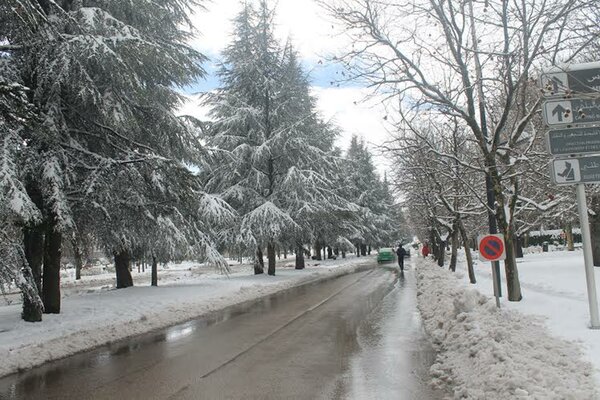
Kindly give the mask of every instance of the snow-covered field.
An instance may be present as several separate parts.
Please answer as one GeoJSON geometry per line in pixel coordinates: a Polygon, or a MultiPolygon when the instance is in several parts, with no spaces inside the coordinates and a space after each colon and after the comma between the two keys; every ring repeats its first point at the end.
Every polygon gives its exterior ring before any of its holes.
{"type": "Polygon", "coordinates": [[[62,311],[60,315],[45,315],[42,323],[25,323],[20,318],[21,306],[15,302],[0,307],[0,377],[24,369],[122,339],[189,320],[215,310],[270,294],[312,281],[352,272],[362,265],[374,263],[374,256],[322,261],[307,261],[307,269],[298,271],[293,268],[293,259],[278,263],[277,276],[261,275],[255,276],[250,265],[232,265],[233,273],[228,277],[215,273],[212,269],[188,263],[159,271],[159,287],[149,287],[150,273],[133,273],[136,286],[127,289],[113,290],[114,276],[106,273],[86,276],[79,282],[75,282],[68,274],[63,277],[62,311]]]}
{"type": "MultiPolygon", "coordinates": [[[[537,257],[530,256],[522,266],[524,282],[528,282],[524,288],[527,299],[519,305],[512,305],[499,311],[492,297],[480,293],[477,288],[488,294],[486,290],[488,284],[481,269],[477,271],[481,282],[477,287],[469,286],[463,273],[453,274],[429,261],[419,260],[417,273],[418,281],[418,301],[425,326],[439,354],[431,369],[433,384],[453,391],[455,399],[501,400],[508,399],[576,399],[580,400],[597,399],[592,365],[581,359],[581,350],[577,343],[565,341],[554,335],[579,332],[582,337],[588,337],[581,310],[586,304],[565,304],[560,300],[567,292],[576,303],[580,298],[574,290],[577,278],[569,276],[565,283],[558,275],[542,284],[541,277],[553,273],[548,270],[576,267],[576,263],[570,267],[564,263],[573,256],[568,254],[554,266],[548,264],[549,256],[545,255],[537,257]],[[549,317],[549,321],[560,314],[572,314],[560,323],[549,323],[552,335],[545,327],[542,318],[536,318],[526,314],[534,311],[549,317]],[[568,330],[555,328],[575,323],[568,330]],[[544,298],[533,294],[534,290],[542,291],[544,298]],[[574,283],[572,289],[568,282],[574,283]]],[[[552,254],[552,261],[559,254],[552,254]]]]}

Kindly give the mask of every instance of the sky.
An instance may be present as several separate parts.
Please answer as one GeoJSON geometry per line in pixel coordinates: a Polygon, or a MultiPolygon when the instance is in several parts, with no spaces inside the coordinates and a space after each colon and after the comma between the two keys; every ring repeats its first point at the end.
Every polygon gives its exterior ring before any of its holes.
{"type": "MultiPolygon", "coordinates": [[[[325,120],[334,122],[343,131],[336,144],[346,150],[353,134],[363,137],[373,152],[377,153],[376,147],[384,142],[388,136],[383,118],[385,114],[384,108],[375,101],[363,102],[364,98],[371,92],[368,88],[362,87],[355,83],[341,86],[331,85],[338,75],[340,67],[327,61],[328,57],[342,50],[348,42],[344,37],[336,34],[334,23],[313,0],[280,0],[271,3],[276,5],[276,35],[282,44],[290,37],[300,54],[304,68],[310,75],[313,93],[318,99],[318,106],[322,116],[325,120]]],[[[186,89],[188,95],[212,90],[220,85],[214,73],[219,62],[222,49],[230,42],[233,29],[232,21],[241,8],[241,0],[214,0],[206,5],[206,10],[198,12],[191,17],[200,34],[191,44],[211,59],[204,67],[208,73],[207,78],[186,89]]],[[[181,113],[202,117],[206,115],[207,110],[199,106],[195,96],[191,96],[192,101],[182,108],[181,113]]],[[[375,160],[381,173],[385,170],[385,158],[375,156],[375,160]]]]}

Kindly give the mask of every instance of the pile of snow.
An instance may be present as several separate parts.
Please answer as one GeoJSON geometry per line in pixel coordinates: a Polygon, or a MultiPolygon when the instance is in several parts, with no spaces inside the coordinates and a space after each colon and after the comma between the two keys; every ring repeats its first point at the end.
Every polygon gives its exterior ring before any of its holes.
{"type": "Polygon", "coordinates": [[[433,386],[454,392],[454,399],[502,400],[507,399],[596,399],[598,395],[595,389],[591,365],[581,360],[579,349],[573,344],[550,336],[539,320],[533,319],[513,310],[497,310],[493,298],[482,295],[476,290],[465,286],[465,279],[459,274],[453,274],[429,261],[419,259],[417,263],[418,303],[425,326],[439,355],[431,369],[433,386]]]}
{"type": "MultiPolygon", "coordinates": [[[[248,266],[229,277],[210,273],[196,274],[191,271],[184,271],[183,279],[171,281],[167,286],[162,280],[160,287],[138,286],[125,289],[82,290],[62,299],[62,309],[60,315],[45,315],[42,323],[27,323],[20,319],[21,308],[19,304],[0,306],[0,377],[18,371],[28,369],[41,364],[123,339],[187,321],[232,305],[252,300],[300,285],[354,272],[369,265],[376,265],[374,257],[353,257],[345,259],[309,262],[306,269],[278,268],[277,276],[253,275],[252,268],[248,266]]],[[[97,280],[91,279],[90,284],[99,284],[97,280]]]]}

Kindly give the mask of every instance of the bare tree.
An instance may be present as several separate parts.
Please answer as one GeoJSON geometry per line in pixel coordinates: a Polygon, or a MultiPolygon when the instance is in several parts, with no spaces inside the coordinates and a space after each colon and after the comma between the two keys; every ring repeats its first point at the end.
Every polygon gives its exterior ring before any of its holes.
{"type": "Polygon", "coordinates": [[[485,172],[487,208],[491,232],[498,228],[505,236],[507,255],[505,267],[509,301],[519,301],[522,297],[513,245],[515,212],[519,198],[520,176],[517,172],[525,161],[537,134],[531,128],[531,120],[539,111],[540,97],[529,95],[532,80],[540,67],[561,62],[568,62],[579,54],[583,45],[598,32],[590,27],[589,10],[596,7],[595,0],[522,0],[513,2],[498,0],[399,0],[329,0],[319,2],[341,25],[352,43],[350,50],[337,56],[346,67],[349,78],[363,80],[388,98],[401,98],[397,107],[415,111],[427,109],[449,119],[457,118],[467,127],[478,150],[478,158],[485,172]],[[588,32],[588,37],[582,38],[582,32],[588,32]]]}

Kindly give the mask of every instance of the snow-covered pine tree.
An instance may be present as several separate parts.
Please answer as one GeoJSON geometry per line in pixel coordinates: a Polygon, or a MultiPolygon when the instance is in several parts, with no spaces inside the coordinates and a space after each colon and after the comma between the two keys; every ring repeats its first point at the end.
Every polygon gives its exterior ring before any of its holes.
{"type": "Polygon", "coordinates": [[[235,20],[235,33],[233,42],[224,50],[224,62],[219,74],[223,85],[217,91],[208,95],[206,103],[212,107],[212,116],[214,120],[207,143],[215,149],[213,167],[208,171],[207,190],[220,194],[237,210],[241,217],[238,241],[245,244],[247,248],[256,248],[255,274],[262,273],[262,249],[266,246],[269,265],[268,274],[275,275],[275,247],[291,240],[298,250],[306,230],[304,222],[307,213],[321,210],[338,200],[331,197],[331,183],[324,172],[328,164],[326,148],[334,138],[321,139],[332,133],[319,120],[315,112],[315,100],[310,95],[307,79],[290,44],[283,51],[273,36],[273,12],[266,1],[261,1],[257,10],[247,2],[235,20]]]}
{"type": "Polygon", "coordinates": [[[353,201],[361,208],[359,212],[355,235],[351,239],[355,244],[359,253],[365,255],[367,246],[391,245],[393,241],[399,239],[392,236],[398,222],[391,219],[392,213],[390,199],[386,197],[389,193],[380,179],[372,160],[372,156],[362,138],[353,136],[350,145],[346,154],[348,175],[345,196],[353,201]]]}
{"type": "MultiPolygon", "coordinates": [[[[7,288],[14,284],[20,289],[23,299],[23,319],[30,322],[42,321],[43,304],[39,295],[39,280],[35,279],[23,248],[22,227],[39,224],[41,217],[40,211],[27,194],[22,172],[29,150],[23,143],[23,132],[37,123],[34,110],[27,97],[27,88],[21,84],[11,55],[0,53],[0,290],[4,293],[7,288]]],[[[7,32],[0,28],[0,43],[6,41],[7,32]]]]}
{"type": "MultiPolygon", "coordinates": [[[[182,99],[174,88],[189,84],[204,75],[200,64],[205,58],[186,44],[191,31],[190,11],[199,3],[193,0],[141,1],[84,1],[38,2],[9,0],[10,5],[5,9],[12,24],[7,46],[23,81],[30,89],[30,101],[35,105],[44,128],[28,132],[27,143],[39,159],[27,169],[31,195],[40,193],[45,225],[38,228],[45,233],[44,293],[48,292],[49,312],[58,312],[60,308],[58,271],[62,233],[76,229],[83,234],[91,233],[116,256],[118,286],[123,287],[132,284],[127,264],[132,245],[144,242],[144,230],[149,229],[157,235],[173,233],[169,220],[179,228],[196,233],[186,240],[202,241],[205,254],[215,256],[214,245],[200,234],[202,209],[198,207],[203,197],[189,182],[196,179],[183,163],[199,164],[201,157],[196,131],[173,113],[182,99]],[[164,183],[174,179],[182,179],[169,186],[164,183]],[[186,203],[176,203],[183,199],[193,199],[186,203]],[[176,224],[186,223],[185,229],[176,224]]],[[[32,247],[41,247],[39,240],[32,247]]]]}

